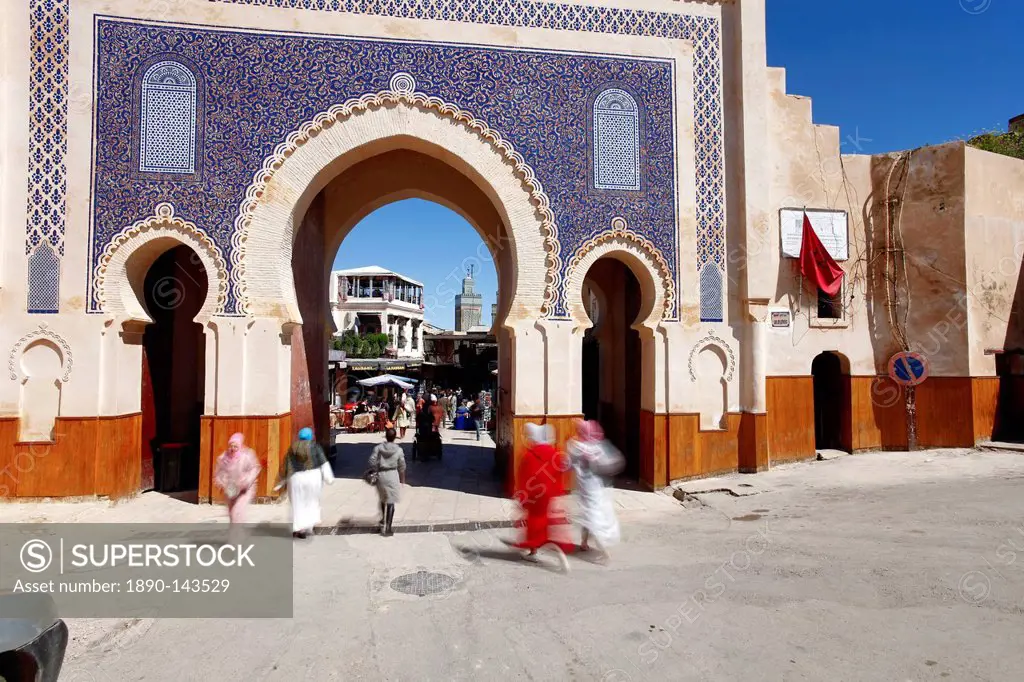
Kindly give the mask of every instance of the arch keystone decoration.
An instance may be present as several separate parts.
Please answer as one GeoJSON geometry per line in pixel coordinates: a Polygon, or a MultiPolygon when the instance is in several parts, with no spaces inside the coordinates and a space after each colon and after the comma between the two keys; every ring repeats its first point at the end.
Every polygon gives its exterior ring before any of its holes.
{"type": "Polygon", "coordinates": [[[9,379],[15,381],[26,379],[18,369],[18,361],[21,349],[38,339],[47,339],[56,344],[60,348],[62,365],[61,382],[66,384],[69,380],[73,365],[73,358],[71,348],[65,339],[59,334],[50,329],[47,324],[41,323],[37,329],[25,335],[14,345],[9,353],[8,361],[9,379]]]}
{"type": "Polygon", "coordinates": [[[624,218],[616,216],[611,221],[611,228],[596,235],[584,243],[577,249],[569,263],[563,283],[562,297],[565,302],[575,301],[574,292],[581,288],[584,276],[592,263],[602,256],[619,251],[628,252],[645,264],[651,273],[658,295],[652,317],[657,313],[656,320],[664,320],[669,316],[673,308],[675,296],[675,288],[671,269],[662,254],[651,241],[629,229],[628,222],[624,218]]]}
{"type": "MultiPolygon", "coordinates": [[[[350,99],[318,114],[289,134],[264,161],[261,169],[255,173],[239,207],[232,238],[231,275],[240,314],[253,315],[254,280],[263,276],[249,271],[247,261],[252,252],[252,224],[270,183],[284,166],[286,161],[317,136],[358,115],[396,107],[401,107],[442,117],[475,135],[501,157],[528,195],[528,200],[540,224],[540,238],[537,247],[544,252],[544,288],[540,314],[547,317],[556,307],[560,289],[562,264],[557,222],[550,205],[550,199],[534,170],[508,140],[486,123],[456,105],[417,91],[415,78],[407,72],[397,72],[390,78],[389,89],[350,99]]],[[[532,249],[530,244],[520,244],[520,262],[524,261],[532,249]]],[[[519,236],[513,226],[509,226],[510,235],[519,236]]],[[[340,158],[349,152],[343,151],[334,158],[340,158]]]]}
{"type": "Polygon", "coordinates": [[[229,278],[226,259],[214,241],[194,224],[178,217],[172,204],[163,201],[155,207],[154,214],[122,230],[107,246],[99,262],[94,281],[97,301],[101,311],[114,314],[124,313],[144,319],[148,318],[129,281],[127,270],[128,258],[142,246],[157,239],[171,239],[192,249],[199,258],[207,274],[208,282],[207,296],[196,319],[206,319],[215,314],[223,313],[227,301],[229,278]]]}

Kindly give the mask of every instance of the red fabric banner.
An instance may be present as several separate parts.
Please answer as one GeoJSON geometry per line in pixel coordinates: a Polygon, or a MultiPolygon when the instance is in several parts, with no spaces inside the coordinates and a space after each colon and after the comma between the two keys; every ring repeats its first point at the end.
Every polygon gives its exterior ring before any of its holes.
{"type": "Polygon", "coordinates": [[[802,241],[800,255],[800,269],[804,277],[811,281],[816,287],[830,296],[834,296],[840,291],[844,274],[842,269],[830,255],[814,231],[808,216],[805,212],[802,233],[802,241]]]}

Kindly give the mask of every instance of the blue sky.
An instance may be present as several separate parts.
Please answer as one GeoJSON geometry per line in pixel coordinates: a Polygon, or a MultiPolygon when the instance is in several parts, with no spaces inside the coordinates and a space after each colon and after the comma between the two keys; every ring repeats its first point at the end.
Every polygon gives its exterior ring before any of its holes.
{"type": "Polygon", "coordinates": [[[496,302],[497,276],[489,251],[473,227],[453,211],[434,203],[417,199],[409,199],[384,206],[368,216],[353,229],[343,242],[335,260],[335,269],[377,265],[403,274],[424,283],[425,316],[428,321],[446,329],[454,329],[454,294],[460,291],[467,266],[475,269],[476,291],[483,295],[483,324],[490,324],[490,305],[496,302]]]}
{"type": "MultiPolygon", "coordinates": [[[[964,138],[985,130],[1005,130],[1008,119],[1024,112],[1024,0],[767,0],[768,64],[787,68],[787,92],[812,97],[814,122],[840,126],[844,153],[874,153],[906,149],[964,138]]],[[[468,223],[446,208],[422,200],[407,200],[383,207],[363,220],[344,241],[335,260],[336,269],[378,264],[426,283],[427,320],[450,330],[454,325],[454,299],[467,265],[476,265],[477,290],[484,294],[483,324],[490,323],[490,304],[496,301],[497,277],[484,243],[468,223]]]]}
{"type": "Polygon", "coordinates": [[[787,68],[787,92],[812,97],[814,122],[840,126],[844,153],[878,153],[946,142],[990,129],[1006,129],[1008,119],[1024,112],[1024,54],[1021,31],[1024,26],[1024,2],[1018,0],[767,0],[768,64],[787,68]]]}

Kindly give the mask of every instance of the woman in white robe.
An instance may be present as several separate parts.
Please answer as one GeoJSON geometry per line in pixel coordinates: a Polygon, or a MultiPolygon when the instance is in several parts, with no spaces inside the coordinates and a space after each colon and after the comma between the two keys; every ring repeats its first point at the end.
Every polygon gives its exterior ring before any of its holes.
{"type": "Polygon", "coordinates": [[[321,510],[320,501],[323,483],[332,484],[334,480],[333,473],[322,448],[313,439],[313,430],[307,427],[300,430],[298,440],[291,445],[282,462],[275,489],[276,491],[287,485],[292,517],[293,537],[304,538],[321,522],[321,510]]]}
{"type": "Polygon", "coordinates": [[[577,420],[577,437],[568,442],[566,448],[574,469],[575,479],[575,492],[578,503],[579,522],[582,527],[581,551],[590,551],[590,539],[595,540],[606,557],[608,548],[618,543],[620,538],[620,529],[614,508],[614,500],[606,477],[613,476],[622,469],[623,460],[621,454],[605,441],[603,431],[597,422],[577,420]]]}

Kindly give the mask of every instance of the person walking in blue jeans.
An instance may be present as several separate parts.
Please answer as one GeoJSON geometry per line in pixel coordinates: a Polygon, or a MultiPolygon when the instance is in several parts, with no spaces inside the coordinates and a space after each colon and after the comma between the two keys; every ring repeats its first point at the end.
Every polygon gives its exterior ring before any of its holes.
{"type": "Polygon", "coordinates": [[[473,404],[470,411],[470,415],[474,422],[476,434],[476,440],[480,442],[481,436],[481,431],[484,425],[483,420],[483,409],[479,397],[473,404]]]}

